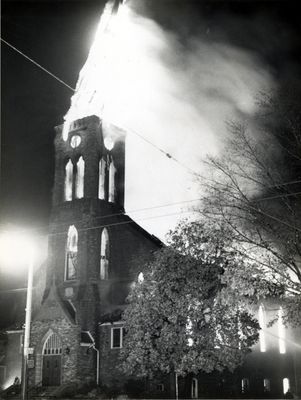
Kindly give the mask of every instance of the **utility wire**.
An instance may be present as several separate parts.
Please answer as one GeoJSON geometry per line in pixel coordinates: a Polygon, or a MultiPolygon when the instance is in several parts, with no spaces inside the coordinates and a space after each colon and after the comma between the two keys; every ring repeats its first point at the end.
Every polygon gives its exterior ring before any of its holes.
{"type": "MultiPolygon", "coordinates": [[[[147,143],[155,148],[160,152],[164,154],[167,158],[171,159],[178,164],[186,169],[191,173],[197,176],[200,176],[198,172],[195,171],[181,162],[172,155],[159,147],[149,140],[134,130],[130,128],[126,127],[124,127],[127,131],[137,136],[143,140],[147,143]]],[[[66,87],[75,92],[76,90],[66,83],[61,79],[52,73],[41,65],[25,54],[17,48],[5,40],[1,37],[0,36],[1,41],[18,53],[31,62],[39,68],[51,76],[66,87]]]]}
{"type": "MultiPolygon", "coordinates": [[[[206,180],[208,179],[180,161],[175,157],[171,154],[167,152],[139,133],[135,130],[126,126],[120,126],[120,124],[116,124],[122,128],[131,133],[135,135],[153,147],[170,159],[177,163],[182,167],[187,170],[194,175],[206,180]]],[[[5,40],[0,36],[1,41],[28,60],[55,79],[66,87],[75,92],[76,90],[66,83],[61,79],[52,73],[34,60],[25,54],[17,48],[5,40]]],[[[293,184],[301,182],[301,179],[296,181],[288,182],[287,183],[277,184],[271,187],[275,187],[293,184]]],[[[256,201],[261,201],[261,199],[260,199],[256,201]]],[[[271,198],[276,198],[275,196],[271,198]]]]}
{"type": "Polygon", "coordinates": [[[140,134],[135,130],[126,126],[120,126],[120,128],[122,128],[126,130],[126,131],[135,135],[162,153],[168,158],[179,164],[179,165],[187,170],[194,175],[199,176],[197,177],[202,177],[200,174],[191,168],[184,164],[171,154],[167,152],[142,135],[140,134]]]}
{"type": "MultiPolygon", "coordinates": [[[[186,200],[172,203],[168,203],[150,207],[145,207],[143,208],[130,210],[126,212],[118,212],[100,216],[94,217],[93,218],[94,221],[122,215],[130,218],[129,213],[137,213],[145,211],[157,209],[162,208],[170,207],[178,205],[190,203],[202,200],[202,198],[195,198],[197,199],[186,200]]],[[[83,219],[77,219],[79,220],[65,221],[67,222],[57,223],[51,223],[51,221],[48,225],[40,226],[30,229],[26,230],[27,232],[32,231],[37,231],[41,230],[45,228],[49,228],[49,226],[54,227],[56,227],[70,223],[74,224],[79,223],[80,223],[86,220],[83,219]]],[[[1,223],[0,227],[4,228],[4,231],[7,227],[7,225],[1,223]]]]}
{"type": "MultiPolygon", "coordinates": [[[[137,213],[161,208],[170,207],[178,205],[200,201],[204,198],[199,198],[171,203],[168,203],[160,205],[149,207],[142,208],[138,209],[129,210],[126,212],[121,212],[113,213],[106,215],[94,217],[93,220],[100,220],[112,217],[120,216],[122,215],[130,217],[129,214],[137,213]]],[[[255,200],[257,202],[268,200],[280,197],[284,197],[300,195],[301,193],[301,192],[295,192],[297,193],[285,194],[281,195],[262,198],[255,200]]],[[[73,220],[69,222],[75,224],[80,223],[84,221],[84,219],[80,219],[78,220],[73,220]]],[[[58,226],[68,224],[68,220],[67,222],[56,224],[58,223],[52,224],[50,225],[52,226],[58,226]]],[[[36,228],[36,230],[42,229],[45,227],[39,227],[41,228],[36,228]]],[[[283,184],[287,186],[287,183],[283,184]]]]}
{"type": "MultiPolygon", "coordinates": [[[[147,143],[155,148],[162,153],[168,158],[174,161],[194,175],[198,176],[202,178],[207,178],[201,176],[200,174],[184,164],[177,159],[172,155],[159,147],[149,140],[132,129],[127,128],[125,127],[128,131],[139,137],[147,143]]],[[[5,40],[0,36],[1,41],[18,53],[31,62],[39,68],[51,76],[66,87],[75,92],[75,89],[70,86],[62,80],[45,68],[11,44],[5,40]]],[[[301,231],[299,228],[293,226],[288,223],[266,213],[253,207],[250,207],[261,213],[287,226],[301,231]]],[[[296,195],[301,193],[297,192],[298,193],[284,195],[272,196],[265,198],[259,199],[256,201],[261,201],[276,198],[287,196],[291,196],[296,195]]],[[[279,186],[283,186],[301,182],[299,181],[291,181],[293,182],[284,183],[279,185],[275,185],[275,187],[279,186]]],[[[131,223],[135,221],[129,221],[126,223],[131,223]]],[[[123,223],[115,223],[118,224],[125,224],[123,223]]],[[[174,213],[169,215],[175,215],[174,213]]],[[[153,218],[158,218],[156,217],[150,217],[153,218]]],[[[149,218],[143,218],[146,219],[151,219],[149,218]]]]}
{"type": "MultiPolygon", "coordinates": [[[[168,207],[177,206],[175,205],[185,204],[203,200],[201,198],[194,199],[183,201],[148,207],[137,209],[130,210],[127,212],[123,212],[113,213],[106,215],[95,217],[93,219],[94,221],[122,215],[126,217],[131,218],[128,214],[130,213],[134,213],[168,207]]],[[[79,220],[75,220],[63,222],[58,224],[56,223],[38,227],[30,229],[26,229],[27,232],[32,231],[37,231],[41,230],[45,228],[49,228],[49,225],[52,227],[56,227],[70,223],[75,224],[80,223],[84,221],[84,218],[79,220]]],[[[284,224],[294,229],[301,230],[297,227],[294,227],[285,221],[281,220],[274,216],[267,214],[261,210],[256,208],[249,205],[253,210],[265,215],[268,217],[273,219],[280,223],[284,224]]],[[[285,194],[278,196],[262,198],[255,201],[262,201],[280,197],[290,196],[297,195],[301,194],[301,192],[295,192],[297,193],[285,194]]],[[[115,225],[129,223],[135,223],[135,221],[127,221],[118,223],[103,225],[99,225],[96,227],[102,227],[115,225]]],[[[178,213],[168,214],[163,214],[162,217],[166,215],[173,215],[190,212],[192,213],[196,213],[196,210],[185,210],[178,213]]],[[[158,218],[162,216],[156,216],[154,217],[147,217],[137,220],[138,221],[147,219],[158,218]]],[[[289,182],[281,184],[281,185],[285,185],[289,184],[289,182]]],[[[6,226],[5,225],[1,225],[5,230],[6,226]]]]}
{"type": "MultiPolygon", "coordinates": [[[[137,222],[133,220],[129,220],[131,221],[125,221],[107,224],[101,225],[96,225],[91,227],[85,228],[79,228],[78,231],[87,231],[96,229],[101,228],[131,224],[137,224],[137,222]]],[[[156,216],[141,218],[137,220],[138,222],[146,220],[150,220],[165,217],[188,213],[199,213],[196,211],[187,210],[185,211],[177,212],[168,214],[164,214],[156,216]]],[[[64,235],[68,233],[67,231],[61,231],[63,232],[49,233],[48,236],[53,236],[60,235],[64,234],[64,235]]]]}
{"type": "Polygon", "coordinates": [[[268,200],[270,200],[280,198],[287,197],[296,196],[301,194],[301,192],[294,192],[296,193],[291,193],[279,195],[272,196],[256,199],[253,201],[258,202],[268,200]]]}
{"type": "Polygon", "coordinates": [[[18,53],[35,65],[42,70],[48,74],[66,87],[75,92],[75,89],[73,88],[51,72],[38,63],[28,56],[11,44],[5,40],[1,37],[0,36],[1,41],[18,53]]]}
{"type": "Polygon", "coordinates": [[[249,207],[255,211],[263,215],[267,216],[267,217],[276,221],[294,230],[300,231],[301,233],[301,228],[294,226],[287,222],[280,219],[279,218],[269,214],[255,207],[253,207],[250,205],[247,206],[249,207]]]}
{"type": "Polygon", "coordinates": [[[274,334],[268,330],[263,328],[260,329],[264,330],[262,331],[269,335],[277,339],[280,339],[285,341],[286,343],[291,344],[295,346],[300,349],[301,347],[301,345],[297,343],[292,340],[285,338],[283,338],[278,335],[274,334]]]}
{"type": "MultiPolygon", "coordinates": [[[[137,209],[130,210],[126,212],[122,212],[112,213],[111,214],[94,217],[93,216],[93,220],[97,220],[104,219],[117,216],[122,216],[120,215],[131,217],[127,214],[152,210],[162,208],[170,207],[178,205],[185,204],[202,200],[202,198],[198,198],[196,199],[188,200],[171,203],[167,203],[165,204],[137,209]]],[[[81,220],[75,220],[69,221],[73,223],[79,223],[84,221],[84,219],[79,219],[81,220]]],[[[52,224],[50,225],[55,226],[64,225],[68,223],[69,222],[67,222],[62,223],[56,224],[52,224]]],[[[39,228],[35,228],[38,230],[39,229],[43,229],[43,227],[39,228]]]]}

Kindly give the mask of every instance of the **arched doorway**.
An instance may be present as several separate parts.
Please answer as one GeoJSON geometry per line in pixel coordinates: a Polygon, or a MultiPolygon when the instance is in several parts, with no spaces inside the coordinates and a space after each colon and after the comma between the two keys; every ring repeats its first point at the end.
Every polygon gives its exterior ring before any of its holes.
{"type": "Polygon", "coordinates": [[[51,333],[46,340],[43,347],[43,356],[42,379],[42,386],[59,386],[61,382],[61,367],[62,347],[61,340],[55,333],[51,333]]]}

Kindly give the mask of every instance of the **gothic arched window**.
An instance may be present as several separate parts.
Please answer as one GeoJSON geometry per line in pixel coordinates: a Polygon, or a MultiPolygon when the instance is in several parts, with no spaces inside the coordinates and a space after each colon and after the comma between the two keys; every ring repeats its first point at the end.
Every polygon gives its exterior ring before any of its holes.
{"type": "Polygon", "coordinates": [[[70,161],[70,158],[65,167],[65,175],[64,194],[64,200],[66,201],[70,201],[72,200],[73,182],[73,165],[71,159],[70,161]]]}
{"type": "Polygon", "coordinates": [[[58,355],[62,353],[62,344],[60,339],[55,333],[51,333],[48,337],[44,344],[42,354],[45,355],[58,355]]]}
{"type": "Polygon", "coordinates": [[[73,280],[77,278],[77,266],[78,244],[78,233],[74,225],[73,225],[69,227],[66,248],[66,255],[65,276],[65,280],[73,280]]]}
{"type": "Polygon", "coordinates": [[[109,168],[109,194],[108,198],[109,202],[114,202],[115,200],[116,193],[115,180],[116,169],[114,164],[113,161],[114,160],[111,160],[109,168]]]}
{"type": "Polygon", "coordinates": [[[197,378],[192,378],[191,387],[191,398],[194,399],[198,398],[198,382],[197,378]]]}
{"type": "Polygon", "coordinates": [[[106,166],[106,161],[103,159],[102,158],[99,162],[99,181],[98,194],[98,198],[104,200],[105,198],[105,184],[106,166]]]}
{"type": "Polygon", "coordinates": [[[75,183],[75,197],[79,199],[84,197],[84,175],[85,163],[82,156],[81,156],[78,161],[77,163],[77,167],[75,183]]]}
{"type": "Polygon", "coordinates": [[[283,394],[285,395],[290,389],[290,382],[288,378],[284,378],[283,381],[283,394]]]}
{"type": "Polygon", "coordinates": [[[105,280],[109,279],[109,237],[108,232],[106,228],[105,227],[102,231],[101,238],[100,260],[100,279],[105,280]]]}

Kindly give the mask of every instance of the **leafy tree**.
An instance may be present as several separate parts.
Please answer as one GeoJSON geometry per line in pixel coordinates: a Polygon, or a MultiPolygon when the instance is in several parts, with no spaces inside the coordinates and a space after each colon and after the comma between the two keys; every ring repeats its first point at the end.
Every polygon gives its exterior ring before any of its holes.
{"type": "Polygon", "coordinates": [[[208,165],[212,174],[205,184],[207,192],[200,212],[212,221],[226,224],[228,237],[232,242],[234,249],[254,263],[252,271],[246,269],[247,264],[243,263],[227,270],[226,277],[229,287],[239,287],[242,293],[247,294],[248,300],[255,301],[260,297],[273,296],[280,297],[286,310],[286,321],[294,325],[301,325],[301,245],[300,241],[301,227],[301,211],[299,199],[301,192],[301,113],[300,109],[301,91],[295,88],[274,96],[262,95],[259,104],[259,110],[255,119],[242,122],[229,123],[230,134],[225,146],[222,157],[209,159],[208,165]]]}
{"type": "Polygon", "coordinates": [[[224,268],[237,263],[250,262],[230,248],[224,239],[225,235],[222,228],[199,222],[181,224],[169,237],[169,245],[156,253],[154,260],[145,267],[143,280],[135,284],[129,297],[129,303],[124,314],[126,334],[121,356],[123,360],[123,369],[129,374],[137,376],[150,376],[156,372],[167,373],[175,373],[182,376],[191,372],[221,370],[226,368],[233,370],[242,360],[253,344],[257,341],[259,328],[257,323],[248,312],[241,308],[241,302],[238,295],[235,303],[228,304],[221,277],[224,268]]]}

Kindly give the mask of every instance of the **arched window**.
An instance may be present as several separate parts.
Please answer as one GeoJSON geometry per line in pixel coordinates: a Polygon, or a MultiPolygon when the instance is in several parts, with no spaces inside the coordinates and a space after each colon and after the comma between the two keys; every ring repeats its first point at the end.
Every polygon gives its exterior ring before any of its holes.
{"type": "Polygon", "coordinates": [[[266,378],[265,377],[263,382],[264,386],[264,391],[265,393],[270,392],[271,389],[270,384],[270,380],[266,378]]]}
{"type": "Polygon", "coordinates": [[[105,198],[105,184],[106,166],[106,161],[103,159],[102,158],[99,162],[99,181],[98,194],[98,198],[104,200],[105,198]]]}
{"type": "Polygon", "coordinates": [[[191,387],[191,398],[194,399],[198,398],[198,380],[196,378],[192,378],[191,387]]]}
{"type": "Polygon", "coordinates": [[[266,325],[265,310],[263,305],[261,304],[259,308],[258,314],[258,318],[260,327],[259,336],[260,350],[261,352],[265,352],[266,350],[266,342],[265,333],[266,325]]]}
{"type": "Polygon", "coordinates": [[[290,383],[288,378],[284,378],[283,381],[283,394],[286,394],[290,389],[290,383]]]}
{"type": "Polygon", "coordinates": [[[43,355],[58,355],[62,353],[62,346],[60,338],[54,333],[52,333],[45,342],[43,348],[43,355]]]}
{"type": "Polygon", "coordinates": [[[115,200],[116,193],[115,180],[116,169],[114,165],[113,160],[111,160],[109,168],[109,194],[108,198],[109,202],[114,202],[115,200]]]}
{"type": "Polygon", "coordinates": [[[73,165],[70,158],[65,167],[65,178],[64,193],[64,197],[65,201],[71,201],[72,199],[72,195],[73,177],[73,165]]]}
{"type": "Polygon", "coordinates": [[[100,262],[100,279],[105,280],[109,279],[109,237],[108,232],[106,228],[104,228],[101,235],[101,241],[100,262]]]}
{"type": "Polygon", "coordinates": [[[69,227],[67,240],[66,251],[66,257],[65,276],[65,280],[73,280],[77,278],[77,264],[78,242],[78,234],[76,229],[74,225],[73,225],[69,227]]]}
{"type": "Polygon", "coordinates": [[[249,379],[247,378],[242,378],[241,383],[241,392],[244,394],[249,392],[249,379]]]}
{"type": "Polygon", "coordinates": [[[281,354],[285,354],[286,352],[285,333],[285,327],[283,321],[283,311],[282,307],[280,307],[278,313],[278,328],[279,346],[279,351],[281,354]]]}
{"type": "Polygon", "coordinates": [[[84,173],[85,163],[82,156],[81,156],[78,161],[77,163],[77,167],[75,183],[75,197],[79,199],[84,197],[84,173]]]}

